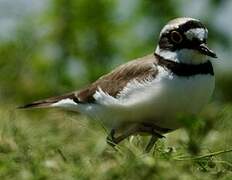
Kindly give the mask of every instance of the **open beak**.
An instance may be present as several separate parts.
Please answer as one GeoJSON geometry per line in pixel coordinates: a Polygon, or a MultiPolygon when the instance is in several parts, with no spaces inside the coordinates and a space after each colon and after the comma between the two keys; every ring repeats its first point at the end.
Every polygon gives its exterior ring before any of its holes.
{"type": "Polygon", "coordinates": [[[209,49],[205,43],[201,43],[203,44],[200,44],[199,48],[198,46],[198,51],[203,54],[209,56],[213,58],[217,58],[217,57],[216,53],[209,49]]]}

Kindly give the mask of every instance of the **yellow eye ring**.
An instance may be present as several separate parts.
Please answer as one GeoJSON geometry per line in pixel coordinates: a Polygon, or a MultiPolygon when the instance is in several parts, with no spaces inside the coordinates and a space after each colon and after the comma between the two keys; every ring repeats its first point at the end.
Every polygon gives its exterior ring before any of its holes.
{"type": "Polygon", "coordinates": [[[182,42],[183,38],[181,34],[180,33],[176,31],[172,31],[171,34],[171,39],[173,42],[178,44],[182,42]]]}

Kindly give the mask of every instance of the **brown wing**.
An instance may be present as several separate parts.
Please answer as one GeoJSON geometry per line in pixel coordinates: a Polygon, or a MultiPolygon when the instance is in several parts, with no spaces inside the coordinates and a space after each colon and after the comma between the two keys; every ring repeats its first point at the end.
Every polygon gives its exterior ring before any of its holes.
{"type": "Polygon", "coordinates": [[[155,77],[158,71],[155,67],[156,60],[154,56],[155,55],[149,55],[132,61],[120,66],[110,73],[104,76],[103,76],[93,83],[87,87],[81,90],[76,93],[77,99],[81,102],[85,103],[86,102],[94,102],[94,99],[95,100],[93,96],[98,88],[101,88],[102,91],[114,97],[126,86],[128,82],[134,79],[139,81],[143,81],[151,77],[155,77]]]}
{"type": "Polygon", "coordinates": [[[73,100],[78,103],[94,103],[95,100],[93,96],[98,89],[99,87],[104,92],[114,97],[126,86],[128,82],[134,79],[138,81],[143,81],[149,78],[154,77],[155,77],[158,71],[157,70],[155,66],[156,62],[156,58],[153,54],[129,62],[125,64],[120,66],[110,73],[103,76],[96,81],[85,88],[76,92],[74,92],[60,96],[50,98],[43,100],[36,101],[32,103],[25,105],[19,108],[28,108],[35,107],[33,108],[48,107],[52,104],[64,99],[68,98],[73,100]]]}

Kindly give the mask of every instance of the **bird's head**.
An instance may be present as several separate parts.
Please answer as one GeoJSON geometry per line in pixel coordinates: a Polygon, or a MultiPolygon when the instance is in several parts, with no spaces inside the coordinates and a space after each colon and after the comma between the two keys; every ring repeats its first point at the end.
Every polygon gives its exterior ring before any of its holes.
{"type": "Polygon", "coordinates": [[[207,44],[208,32],[207,28],[198,20],[191,18],[182,17],[182,18],[173,19],[166,24],[161,31],[159,41],[155,53],[163,57],[163,58],[178,62],[189,64],[200,64],[206,62],[208,59],[208,57],[217,58],[216,54],[208,48],[207,44]]]}

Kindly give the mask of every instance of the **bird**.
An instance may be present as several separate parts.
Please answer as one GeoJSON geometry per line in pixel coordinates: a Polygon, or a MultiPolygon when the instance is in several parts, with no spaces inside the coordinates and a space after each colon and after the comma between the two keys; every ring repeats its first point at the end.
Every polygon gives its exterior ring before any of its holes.
{"type": "Polygon", "coordinates": [[[217,54],[207,46],[208,32],[207,28],[200,20],[188,17],[181,17],[170,20],[163,28],[160,33],[158,42],[154,52],[143,57],[132,60],[117,67],[106,75],[104,75],[91,84],[79,90],[62,95],[40,100],[19,107],[24,109],[31,108],[58,108],[83,114],[91,118],[99,120],[109,129],[109,133],[107,137],[107,141],[110,145],[115,146],[128,137],[135,135],[141,135],[146,134],[151,136],[149,141],[144,150],[149,153],[159,138],[163,138],[165,134],[183,127],[183,122],[179,121],[178,117],[184,114],[192,115],[199,113],[209,100],[214,90],[215,82],[214,72],[212,62],[212,58],[217,58],[217,54]]]}

